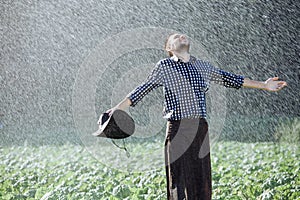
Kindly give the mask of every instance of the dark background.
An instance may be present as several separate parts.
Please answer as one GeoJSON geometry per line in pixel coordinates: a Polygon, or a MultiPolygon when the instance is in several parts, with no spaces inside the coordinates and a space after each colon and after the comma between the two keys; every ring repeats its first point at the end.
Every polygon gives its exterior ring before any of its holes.
{"type": "MultiPolygon", "coordinates": [[[[1,36],[0,69],[0,145],[22,144],[26,143],[35,144],[45,144],[80,143],[73,119],[72,112],[72,91],[78,70],[83,61],[100,42],[111,36],[130,29],[145,27],[162,27],[182,32],[201,43],[211,57],[215,58],[219,67],[256,80],[264,80],[275,75],[287,81],[289,87],[277,93],[270,93],[263,91],[248,89],[235,90],[230,88],[226,94],[228,109],[222,139],[226,139],[242,141],[274,141],[274,131],[278,125],[292,118],[299,118],[299,81],[300,77],[299,66],[299,20],[300,5],[299,1],[284,0],[260,1],[253,0],[221,1],[137,1],[130,0],[120,1],[73,1],[69,0],[45,1],[18,1],[6,0],[1,2],[0,9],[0,32],[1,36]]],[[[152,54],[148,61],[154,63],[166,55],[161,51],[149,50],[152,54]]],[[[110,94],[102,94],[98,92],[96,97],[99,101],[110,94]]],[[[134,66],[144,59],[134,59],[134,66]]],[[[100,115],[102,107],[95,105],[100,115]]],[[[121,62],[117,60],[113,65],[118,67],[121,62]]],[[[101,102],[109,109],[109,102],[101,102]]],[[[103,80],[99,80],[99,87],[103,86],[103,80]]]]}

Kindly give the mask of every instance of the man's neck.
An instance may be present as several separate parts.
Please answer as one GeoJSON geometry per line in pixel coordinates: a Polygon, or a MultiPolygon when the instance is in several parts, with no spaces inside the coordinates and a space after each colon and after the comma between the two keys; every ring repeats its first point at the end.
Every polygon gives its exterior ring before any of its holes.
{"type": "Polygon", "coordinates": [[[174,56],[183,61],[184,62],[189,62],[190,60],[190,54],[188,52],[176,53],[178,52],[174,53],[174,56]]]}

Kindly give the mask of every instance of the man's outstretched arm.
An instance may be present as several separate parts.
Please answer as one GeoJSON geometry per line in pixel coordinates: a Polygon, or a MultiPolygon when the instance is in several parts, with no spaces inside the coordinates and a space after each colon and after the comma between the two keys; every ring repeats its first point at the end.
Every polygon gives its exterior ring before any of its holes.
{"type": "Polygon", "coordinates": [[[248,88],[262,89],[265,90],[275,92],[280,90],[286,86],[287,86],[287,83],[284,81],[279,81],[279,78],[277,77],[272,77],[274,78],[270,78],[263,82],[264,81],[259,81],[251,80],[247,78],[244,79],[243,87],[248,88]]]}
{"type": "Polygon", "coordinates": [[[108,113],[110,113],[117,109],[124,110],[125,110],[132,104],[131,100],[127,97],[125,97],[121,102],[114,107],[106,111],[108,113]]]}

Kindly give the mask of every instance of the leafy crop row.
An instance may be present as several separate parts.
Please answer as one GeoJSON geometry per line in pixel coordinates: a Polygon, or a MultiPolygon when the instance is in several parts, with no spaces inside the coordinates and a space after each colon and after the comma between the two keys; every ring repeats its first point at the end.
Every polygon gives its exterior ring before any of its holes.
{"type": "MultiPolygon", "coordinates": [[[[142,173],[130,172],[122,172],[109,168],[102,164],[88,153],[83,146],[69,145],[60,146],[44,146],[38,147],[24,146],[20,146],[0,148],[0,199],[63,199],[107,199],[111,200],[124,199],[132,200],[137,199],[166,199],[166,184],[163,166],[156,170],[142,173]]],[[[300,181],[299,150],[296,145],[264,143],[247,144],[243,143],[224,142],[215,144],[212,149],[213,199],[297,199],[300,195],[300,181]]]]}

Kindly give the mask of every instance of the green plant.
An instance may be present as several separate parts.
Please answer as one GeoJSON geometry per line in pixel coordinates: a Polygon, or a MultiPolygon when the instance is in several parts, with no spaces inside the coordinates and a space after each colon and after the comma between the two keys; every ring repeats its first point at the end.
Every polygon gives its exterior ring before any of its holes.
{"type": "Polygon", "coordinates": [[[292,118],[294,119],[290,119],[280,124],[277,128],[275,133],[275,137],[278,142],[282,143],[290,143],[299,144],[300,142],[300,118],[292,118]]]}
{"type": "MultiPolygon", "coordinates": [[[[59,199],[64,200],[98,199],[125,200],[136,200],[151,199],[155,200],[166,199],[166,183],[164,165],[154,171],[136,173],[117,171],[102,164],[97,160],[82,146],[67,144],[62,146],[42,146],[38,147],[24,146],[0,147],[0,199],[6,200],[21,199],[32,200],[36,199],[53,200],[59,199]]],[[[297,145],[284,143],[279,146],[272,143],[251,143],[219,142],[214,145],[211,152],[213,187],[213,199],[256,199],[293,200],[300,196],[300,172],[299,159],[300,151],[297,145]]],[[[136,144],[136,148],[141,152],[146,144],[136,144]]]]}

